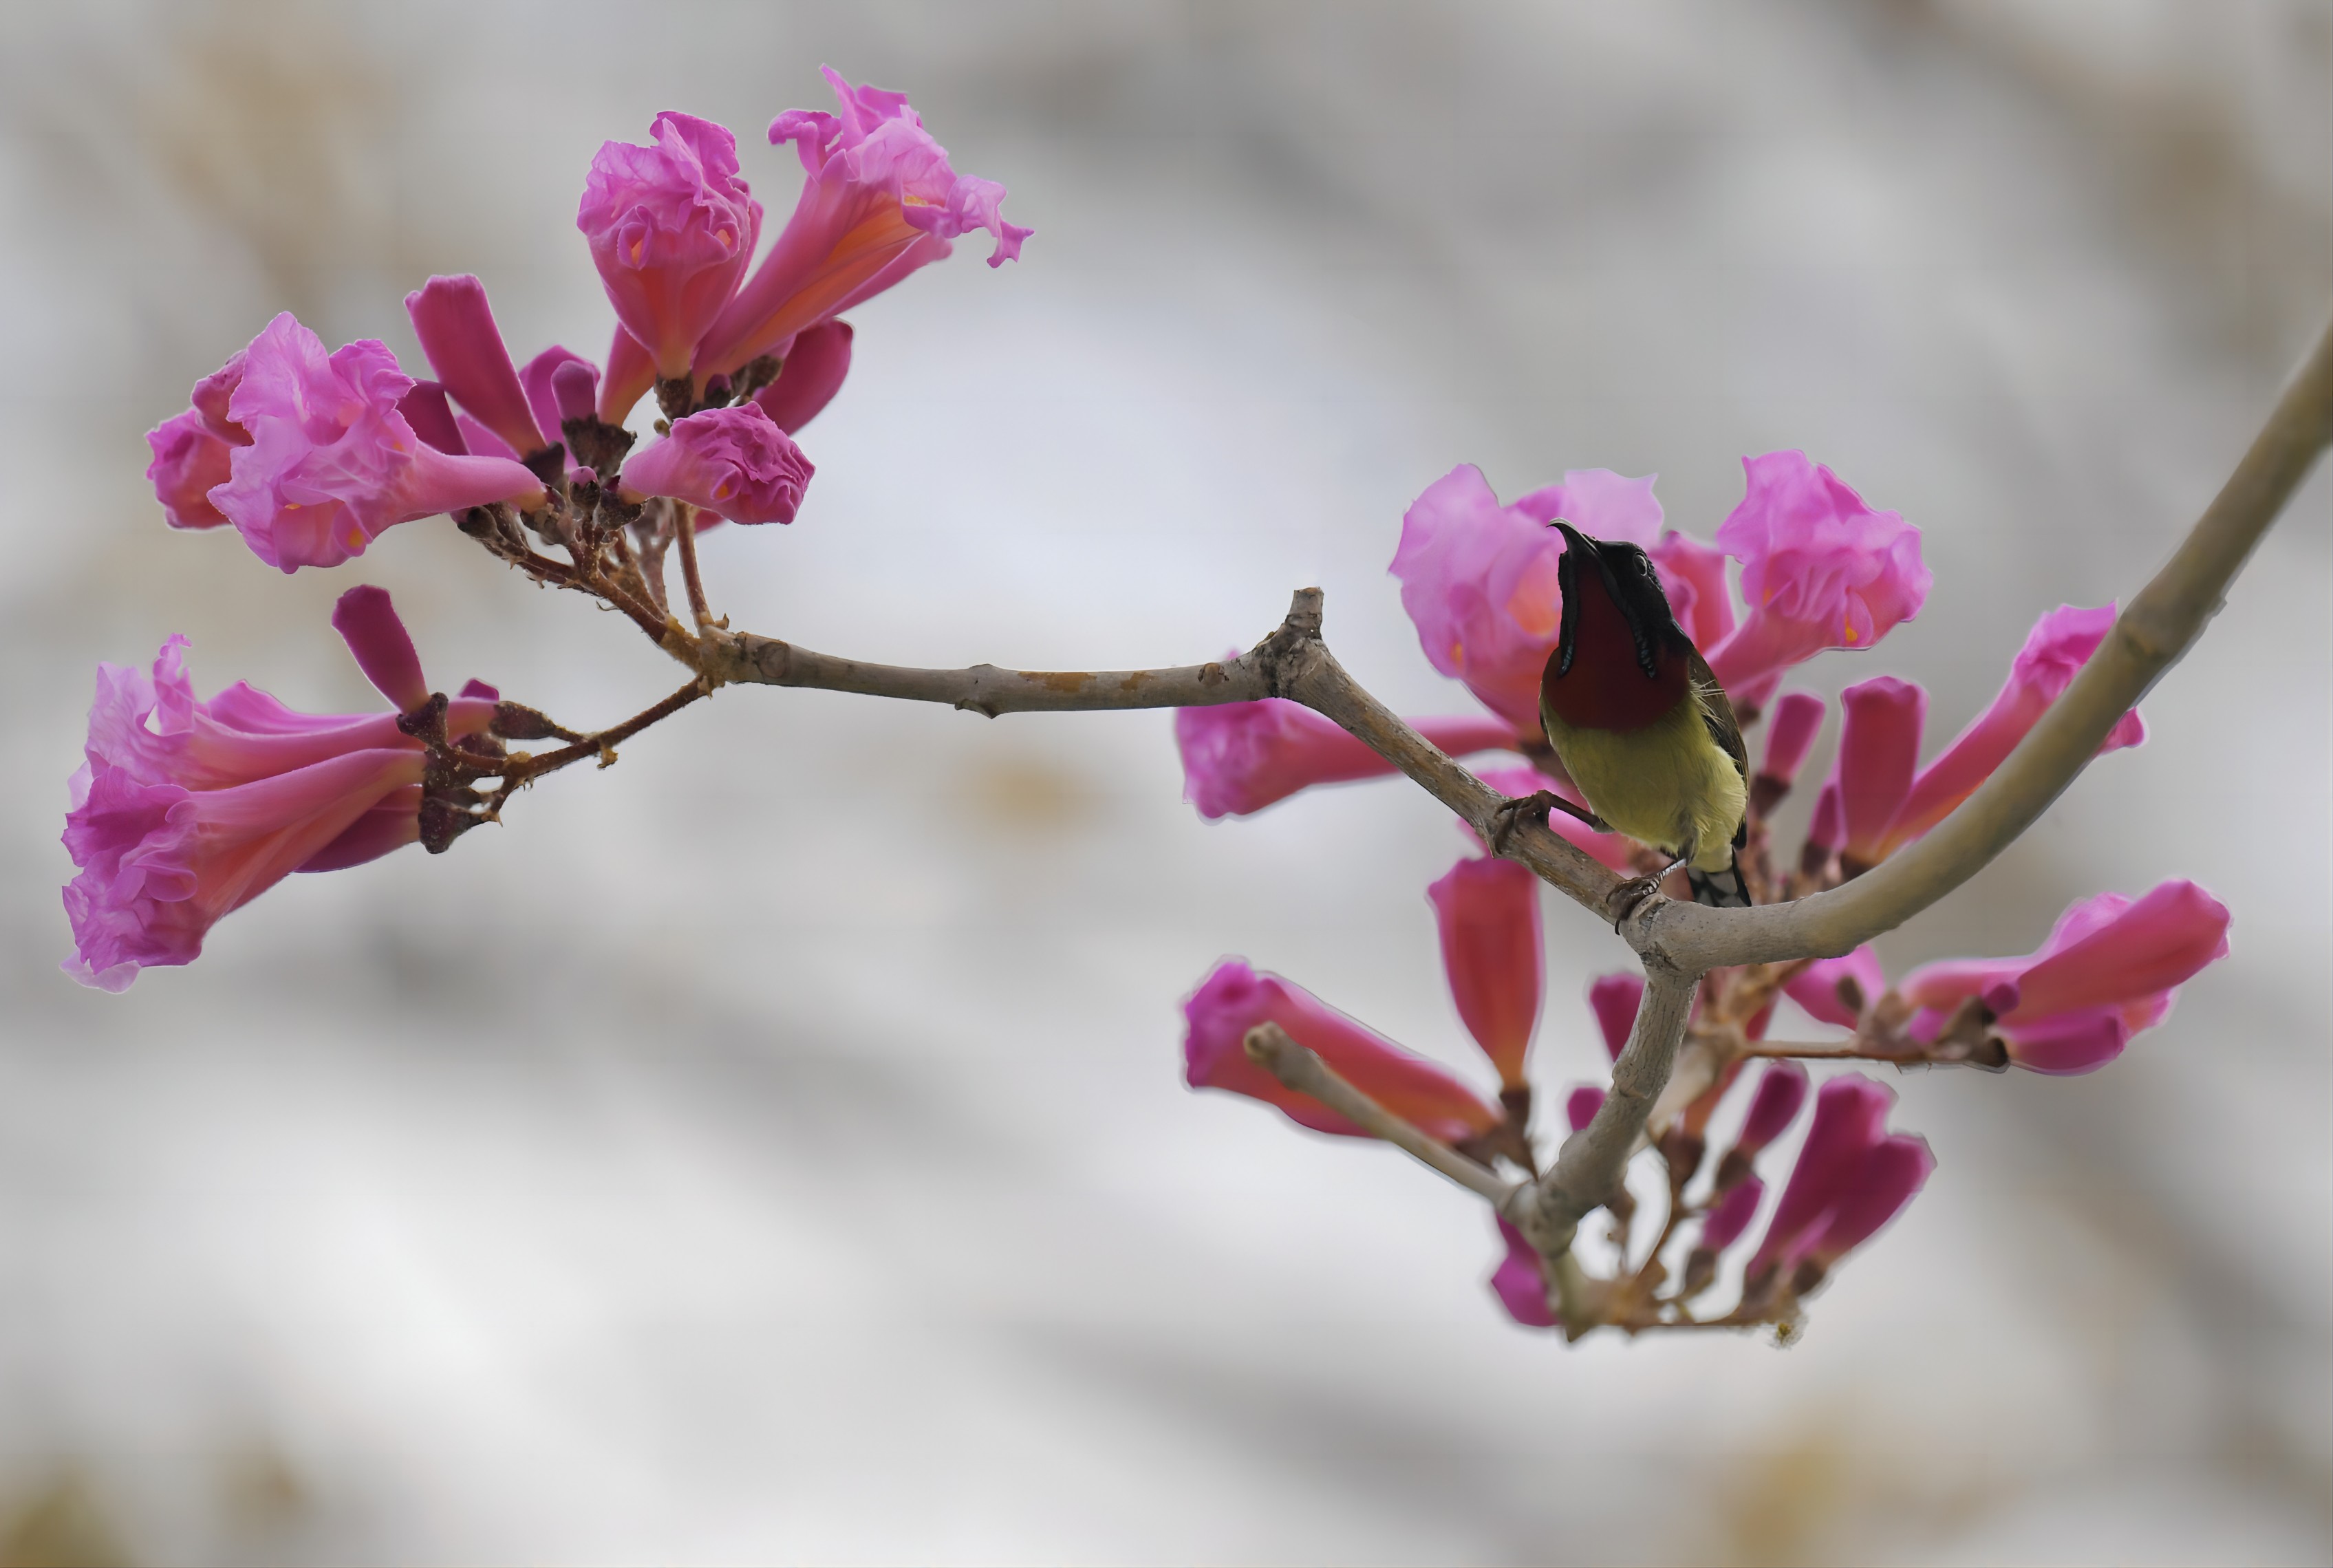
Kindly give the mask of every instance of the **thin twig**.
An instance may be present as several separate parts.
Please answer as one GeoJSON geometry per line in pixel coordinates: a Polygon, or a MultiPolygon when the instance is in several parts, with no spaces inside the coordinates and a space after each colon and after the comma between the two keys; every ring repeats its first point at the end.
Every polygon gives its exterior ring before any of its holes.
{"type": "Polygon", "coordinates": [[[613,760],[612,747],[711,693],[712,688],[701,678],[694,679],[650,707],[609,729],[586,736],[583,739],[559,750],[511,764],[504,772],[503,794],[582,760],[599,758],[603,766],[613,760]]]}
{"type": "Polygon", "coordinates": [[[1267,1021],[1248,1030],[1242,1040],[1246,1055],[1293,1092],[1310,1097],[1381,1140],[1393,1145],[1455,1183],[1501,1207],[1514,1195],[1520,1186],[1451,1149],[1387,1109],[1330,1069],[1317,1053],[1295,1041],[1281,1025],[1267,1021]]]}
{"type": "Polygon", "coordinates": [[[713,620],[700,575],[694,521],[694,506],[684,501],[674,501],[672,505],[676,524],[676,537],[688,601],[696,626],[701,630],[711,624],[713,620]]]}

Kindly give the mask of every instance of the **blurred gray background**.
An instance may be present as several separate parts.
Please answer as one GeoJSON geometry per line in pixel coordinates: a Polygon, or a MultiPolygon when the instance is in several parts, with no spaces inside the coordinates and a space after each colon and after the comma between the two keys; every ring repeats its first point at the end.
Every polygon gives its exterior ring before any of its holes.
{"type": "MultiPolygon", "coordinates": [[[[2214,490],[2333,298],[2333,10],[2312,0],[1689,5],[345,5],[189,1],[0,11],[0,354],[5,361],[0,968],[0,1561],[2321,1562],[2333,1555],[2333,1204],[2328,1204],[2328,480],[2309,483],[2203,645],[2146,703],[2152,744],[2107,760],[1979,881],[1883,945],[1890,961],[2031,948],[2072,897],[2193,875],[2235,910],[2234,950],[2114,1068],[2081,1081],[1935,1073],[1896,1084],[1943,1167],[1926,1196],[1822,1296],[1796,1349],[1730,1336],[1561,1345],[1510,1326],[1483,1288],[1495,1248],[1480,1209],[1379,1150],[1311,1139],[1256,1106],[1179,1087],[1177,1000],[1219,955],[1237,951],[1469,1072],[1422,891],[1462,848],[1448,817],[1405,785],[1354,785],[1211,828],[1185,807],[1165,714],[1001,719],[815,693],[735,690],[635,742],[612,772],[560,775],[455,851],[287,883],[216,929],[202,961],[110,998],[64,980],[60,822],[97,659],[135,663],[183,630],[205,694],[241,677],[315,711],[373,705],[324,616],[353,581],[393,590],[440,685],[477,674],[577,725],[609,723],[674,681],[624,623],[521,583],[438,522],[402,527],[346,570],[278,577],[227,536],[169,534],[142,484],[143,431],[281,307],[335,341],[377,334],[418,363],[399,301],[431,271],[481,274],[514,346],[603,352],[610,318],[571,215],[591,151],[674,106],[729,123],[777,224],[798,176],[758,133],[780,109],[828,106],[818,64],[909,92],[961,169],[1006,181],[1027,259],[992,274],[983,239],[862,311],[852,384],[803,438],[820,471],[801,522],[707,541],[715,598],[742,626],[881,660],[1072,667],[1184,662],[1253,640],[1313,582],[1348,666],[1407,712],[1465,708],[1424,662],[1384,570],[1409,498],[1459,460],[1512,495],[1580,466],[1658,473],[1671,522],[1706,537],[1739,496],[1741,455],[1800,445],[1924,529],[1934,596],[1877,654],[1810,667],[1821,689],[1887,670],[1928,684],[1933,746],[1985,702],[2037,613],[2131,593],[2214,490]]],[[[1601,1067],[1579,992],[1626,954],[1584,914],[1551,903],[1544,1085],[1601,1067]]]]}

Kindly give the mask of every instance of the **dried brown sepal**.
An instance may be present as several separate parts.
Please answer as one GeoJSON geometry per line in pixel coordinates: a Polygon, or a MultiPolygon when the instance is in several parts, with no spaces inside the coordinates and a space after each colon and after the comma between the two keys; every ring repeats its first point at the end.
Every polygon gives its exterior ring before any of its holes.
{"type": "Polygon", "coordinates": [[[581,734],[560,726],[538,710],[518,703],[501,701],[496,704],[488,726],[491,733],[504,739],[518,741],[556,739],[569,743],[580,742],[585,738],[581,734]]]}
{"type": "Polygon", "coordinates": [[[632,432],[621,426],[602,423],[595,416],[564,420],[561,428],[566,446],[581,465],[593,469],[602,486],[610,486],[623,459],[637,439],[632,432]]]}

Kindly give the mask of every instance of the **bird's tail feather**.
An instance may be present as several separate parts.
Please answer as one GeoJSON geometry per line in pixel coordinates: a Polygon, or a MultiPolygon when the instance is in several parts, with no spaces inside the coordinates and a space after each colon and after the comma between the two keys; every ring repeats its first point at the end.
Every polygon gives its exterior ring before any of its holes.
{"type": "Polygon", "coordinates": [[[1738,855],[1725,871],[1707,873],[1687,865],[1686,877],[1695,902],[1715,908],[1748,908],[1752,901],[1740,870],[1738,855]]]}

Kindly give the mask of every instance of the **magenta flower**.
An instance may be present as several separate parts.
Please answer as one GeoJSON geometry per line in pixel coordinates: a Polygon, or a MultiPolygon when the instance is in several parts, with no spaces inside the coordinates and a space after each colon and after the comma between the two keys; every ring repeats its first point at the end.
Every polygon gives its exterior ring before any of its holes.
{"type": "Polygon", "coordinates": [[[674,422],[667,438],[625,463],[621,476],[622,488],[636,495],[672,496],[739,524],[791,523],[815,469],[797,446],[756,404],[748,405],[704,410],[674,422]]]}
{"type": "Polygon", "coordinates": [[[1748,1177],[1750,1163],[1793,1123],[1804,1103],[1810,1085],[1806,1071],[1797,1063],[1785,1060],[1771,1063],[1762,1074],[1732,1150],[1722,1167],[1717,1184],[1724,1188],[1748,1177]]]}
{"type": "Polygon", "coordinates": [[[426,357],[450,397],[520,457],[529,456],[556,442],[558,433],[542,433],[478,279],[475,275],[432,276],[422,289],[408,295],[405,303],[426,357]]]}
{"type": "Polygon", "coordinates": [[[645,348],[661,377],[686,375],[697,344],[734,293],[758,240],[763,209],[740,177],[734,136],[724,126],[667,111],[654,118],[648,147],[607,141],[591,162],[576,221],[586,238],[610,302],[624,328],[645,348]]]}
{"type": "Polygon", "coordinates": [[[1833,776],[1838,784],[1845,837],[1841,846],[1847,872],[1851,876],[1884,859],[1887,832],[1913,784],[1927,696],[1918,685],[1888,677],[1881,677],[1847,688],[1841,694],[1842,730],[1833,776]]]}
{"type": "MultiPolygon", "coordinates": [[[[78,953],[64,967],[82,982],[114,992],[126,988],[143,967],[190,963],[209,927],[293,871],[349,866],[416,840],[425,756],[421,744],[398,731],[396,714],[303,716],[240,682],[206,702],[196,699],[183,664],[184,637],[168,640],[149,673],[101,663],[83,766],[74,776],[63,841],[81,873],[62,891],[78,953]]],[[[363,587],[344,596],[335,618],[367,673],[399,701],[422,685],[410,644],[381,590],[363,587]]],[[[475,734],[491,717],[493,699],[466,697],[450,705],[449,733],[475,734]]]]}
{"type": "Polygon", "coordinates": [[[1435,909],[1445,976],[1463,1024],[1499,1072],[1503,1088],[1522,1089],[1528,1085],[1525,1063],[1540,1012],[1543,964],[1538,878],[1524,866],[1503,859],[1466,858],[1428,888],[1428,898],[1435,909]]]}
{"type": "Polygon", "coordinates": [[[1975,996],[1993,1014],[1992,1032],[2003,1041],[2013,1063],[2035,1072],[2064,1076],[2094,1071],[2119,1054],[2134,1034],[2160,1023],[2170,1012],[2179,986],[2228,952],[2229,910],[2194,882],[2175,880],[2162,883],[2138,900],[2108,892],[2069,905],[2038,953],[2024,958],[1946,961],[1916,968],[1899,986],[1900,995],[1921,1008],[1908,1027],[1915,1038],[1932,1038],[1964,999],[1975,996]]]}
{"type": "MultiPolygon", "coordinates": [[[[2094,653],[2114,624],[2117,611],[2111,604],[2095,609],[2063,606],[2040,618],[2014,662],[2010,676],[1991,706],[1916,776],[1889,827],[1880,852],[1889,852],[1934,828],[2002,763],[2094,653]]],[[[2143,720],[2136,709],[2122,716],[2096,755],[2141,744],[2146,735],[2143,720]]]]}
{"type": "Polygon", "coordinates": [[[823,72],[838,96],[840,114],[789,110],[768,129],[773,146],[793,142],[808,175],[794,211],[764,260],[718,317],[697,348],[694,367],[700,380],[733,372],[758,355],[777,351],[787,340],[903,280],[909,273],[951,254],[953,238],[982,227],[996,237],[990,265],[1015,258],[1032,231],[1002,219],[1004,188],[994,182],[956,174],[903,94],[851,85],[830,68],[823,72]]]}
{"type": "Polygon", "coordinates": [[[658,378],[655,361],[647,350],[619,323],[614,330],[603,373],[597,388],[597,418],[610,425],[621,425],[642,396],[654,385],[658,378]]]}
{"type": "MultiPolygon", "coordinates": [[[[594,414],[599,370],[590,361],[558,344],[544,350],[519,370],[519,378],[536,424],[547,440],[564,442],[563,424],[569,418],[589,418],[594,414]]],[[[577,466],[571,450],[568,467],[571,474],[577,466]]]]}
{"type": "Polygon", "coordinates": [[[171,527],[207,529],[228,521],[209,501],[208,491],[229,481],[233,449],[252,444],[250,435],[228,416],[228,401],[243,377],[246,353],[239,351],[219,370],[197,383],[191,393],[191,407],[147,435],[153,457],[147,473],[171,527]]]}
{"type": "Polygon", "coordinates": [[[1764,1194],[1764,1182],[1752,1174],[1723,1192],[1723,1196],[1710,1208],[1704,1220],[1697,1246],[1714,1255],[1721,1253],[1739,1239],[1757,1213],[1764,1194]]]}
{"type": "Polygon", "coordinates": [[[1503,1116],[1446,1070],[1395,1044],[1277,976],[1256,973],[1241,958],[1228,958],[1219,963],[1185,1003],[1186,1082],[1192,1086],[1223,1090],[1266,1101],[1305,1127],[1341,1136],[1367,1136],[1359,1127],[1308,1097],[1295,1094],[1246,1056],[1243,1041],[1248,1029],[1266,1021],[1277,1023],[1297,1042],[1320,1054],[1329,1066],[1386,1108],[1445,1142],[1459,1143],[1498,1125],[1503,1116]]]}
{"type": "Polygon", "coordinates": [[[1714,672],[1739,707],[1762,708],[1785,669],[1828,648],[1868,649],[1896,625],[1916,615],[1933,581],[1920,556],[1919,534],[1894,512],[1874,512],[1827,467],[1811,462],[1800,451],[1781,451],[1744,459],[1748,493],[1717,532],[1717,544],[1743,563],[1741,583],[1749,612],[1732,636],[1707,655],[1714,672]]]}
{"type": "Polygon", "coordinates": [[[1607,1097],[1606,1088],[1592,1084],[1578,1084],[1570,1090],[1565,1101],[1567,1124],[1576,1133],[1586,1129],[1601,1108],[1607,1097]]]}
{"type": "Polygon", "coordinates": [[[1767,733],[1764,755],[1756,777],[1772,781],[1776,798],[1793,783],[1820,728],[1827,707],[1822,698],[1809,693],[1794,691],[1782,695],[1767,717],[1767,733]]]}
{"type": "Polygon", "coordinates": [[[1690,633],[1723,636],[1733,620],[1720,554],[1672,532],[1665,535],[1651,478],[1629,479],[1602,469],[1568,472],[1561,485],[1544,487],[1503,507],[1478,468],[1464,464],[1429,486],[1409,508],[1390,571],[1402,582],[1402,601],[1435,669],[1458,678],[1520,733],[1537,734],[1539,682],[1560,627],[1557,565],[1564,549],[1560,534],[1546,525],[1559,515],[1591,536],[1637,543],[1651,553],[1673,606],[1690,633]]]}
{"type": "Polygon", "coordinates": [[[1864,1009],[1886,994],[1886,977],[1876,952],[1867,944],[1842,957],[1815,961],[1784,982],[1784,992],[1812,1017],[1825,1023],[1853,1029],[1859,1022],[1864,1009]],[[1854,1001],[1849,1001],[1848,986],[1852,987],[1854,1001]]]}
{"type": "Polygon", "coordinates": [[[779,375],[752,399],[789,435],[798,432],[830,402],[840,388],[850,369],[854,332],[848,322],[830,320],[802,331],[784,352],[779,375]]]}
{"type": "Polygon", "coordinates": [[[1899,1133],[1881,1140],[1864,1157],[1853,1183],[1839,1198],[1827,1219],[1803,1246],[1792,1288],[1803,1295],[1849,1251],[1863,1243],[1896,1217],[1925,1183],[1936,1162],[1924,1139],[1899,1133]]]}
{"type": "Polygon", "coordinates": [[[228,399],[229,416],[252,439],[231,453],[231,478],[209,492],[209,502],[233,524],[259,558],[289,572],[302,566],[332,566],[361,553],[371,540],[395,524],[504,500],[529,507],[541,504],[544,487],[523,466],[502,459],[449,455],[420,438],[398,406],[416,385],[380,342],[364,339],[327,355],[320,340],[287,313],[277,316],[245,351],[243,373],[228,399]]]}
{"type": "Polygon", "coordinates": [[[1895,1098],[1891,1091],[1856,1073],[1844,1073],[1827,1082],[1819,1092],[1813,1119],[1791,1175],[1774,1210],[1765,1236],[1747,1267],[1745,1294],[1754,1294],[1762,1280],[1794,1263],[1820,1235],[1836,1209],[1858,1187],[1867,1159],[1885,1137],[1885,1121],[1895,1098]]]}
{"type": "Polygon", "coordinates": [[[1535,1328],[1560,1327],[1560,1321],[1550,1303],[1548,1289],[1538,1253],[1513,1224],[1501,1217],[1496,1224],[1506,1251],[1490,1280],[1491,1288],[1509,1314],[1521,1325],[1535,1328]]]}
{"type": "MultiPolygon", "coordinates": [[[[1330,718],[1286,699],[1267,699],[1176,709],[1174,724],[1186,776],[1185,797],[1208,820],[1252,813],[1312,785],[1394,774],[1394,766],[1330,718]]],[[[1429,741],[1453,755],[1515,746],[1514,731],[1496,718],[1459,717],[1410,720],[1429,741]]]]}
{"type": "Polygon", "coordinates": [[[1610,1058],[1616,1062],[1624,1051],[1642,1001],[1646,983],[1639,974],[1617,974],[1601,976],[1592,981],[1588,993],[1589,1004],[1610,1058]]]}

